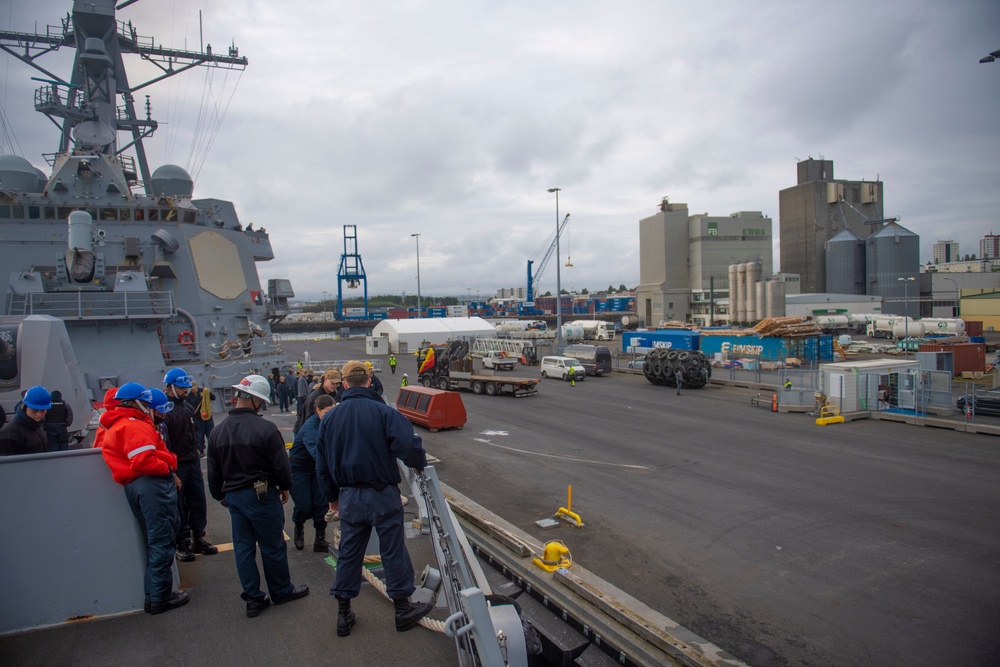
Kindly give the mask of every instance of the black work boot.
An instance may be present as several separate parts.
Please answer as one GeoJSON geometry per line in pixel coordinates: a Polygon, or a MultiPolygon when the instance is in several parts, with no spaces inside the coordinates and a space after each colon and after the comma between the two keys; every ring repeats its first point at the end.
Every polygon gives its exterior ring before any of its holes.
{"type": "Polygon", "coordinates": [[[314,552],[324,553],[328,553],[330,545],[325,538],[326,524],[324,521],[321,525],[315,525],[316,534],[313,549],[314,552]]]}
{"type": "Polygon", "coordinates": [[[190,551],[196,554],[210,555],[214,555],[218,553],[218,548],[204,539],[204,533],[193,533],[193,537],[190,543],[190,551]]]}
{"type": "Polygon", "coordinates": [[[355,613],[351,609],[351,604],[350,600],[337,596],[338,606],[337,635],[341,637],[348,636],[356,621],[355,613]]]}
{"type": "Polygon", "coordinates": [[[300,551],[304,549],[304,524],[300,523],[294,523],[294,531],[293,542],[296,549],[300,551]]]}
{"type": "Polygon", "coordinates": [[[160,602],[150,602],[149,613],[153,615],[157,615],[184,605],[188,603],[190,599],[186,592],[180,591],[178,592],[172,592],[170,596],[167,600],[160,602]]]}
{"type": "Polygon", "coordinates": [[[248,618],[254,618],[258,616],[271,605],[271,600],[266,596],[262,598],[256,598],[246,601],[246,614],[248,618]]]}
{"type": "Polygon", "coordinates": [[[195,560],[195,554],[191,551],[189,539],[183,539],[178,542],[176,548],[176,559],[181,562],[191,562],[195,560]]]}
{"type": "Polygon", "coordinates": [[[434,605],[430,602],[418,603],[414,603],[407,599],[393,600],[395,608],[395,618],[396,630],[400,632],[406,631],[412,628],[424,617],[432,611],[434,605]]]}

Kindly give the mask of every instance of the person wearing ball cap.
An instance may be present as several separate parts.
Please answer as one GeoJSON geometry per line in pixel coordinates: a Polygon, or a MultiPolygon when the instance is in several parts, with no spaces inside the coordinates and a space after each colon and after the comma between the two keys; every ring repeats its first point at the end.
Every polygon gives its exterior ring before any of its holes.
{"type": "Polygon", "coordinates": [[[48,441],[43,425],[47,411],[52,406],[50,393],[43,386],[34,386],[26,391],[20,405],[15,410],[14,416],[0,431],[0,456],[42,453],[49,450],[48,441]]]}
{"type": "Polygon", "coordinates": [[[405,544],[404,514],[398,485],[402,482],[396,460],[400,459],[411,468],[421,471],[426,465],[426,454],[422,447],[422,441],[406,418],[385,403],[371,387],[371,369],[360,361],[348,361],[341,370],[345,389],[338,407],[322,420],[317,444],[317,474],[332,511],[340,511],[341,539],[335,579],[330,591],[338,600],[337,635],[343,637],[349,635],[356,621],[350,602],[361,592],[363,560],[372,529],[378,534],[388,596],[394,601],[396,631],[408,631],[434,608],[431,602],[415,603],[409,599],[415,590],[413,565],[405,544]]]}
{"type": "Polygon", "coordinates": [[[284,534],[285,513],[282,506],[287,502],[292,482],[290,466],[282,437],[277,426],[260,415],[261,409],[271,400],[270,384],[266,378],[255,374],[246,377],[232,388],[236,390],[237,406],[210,434],[207,450],[208,479],[210,495],[228,507],[231,518],[234,553],[248,618],[255,618],[273,602],[280,604],[304,597],[310,592],[307,585],[293,585],[289,572],[284,534]],[[256,562],[256,551],[259,546],[269,597],[260,590],[260,574],[256,562]]]}

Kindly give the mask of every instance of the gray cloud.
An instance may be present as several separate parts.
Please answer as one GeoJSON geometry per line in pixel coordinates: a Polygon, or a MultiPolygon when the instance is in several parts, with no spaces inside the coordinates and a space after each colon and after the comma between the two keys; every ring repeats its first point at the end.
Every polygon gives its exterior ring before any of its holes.
{"type": "MultiPolygon", "coordinates": [[[[344,224],[356,225],[370,293],[416,291],[414,233],[421,233],[421,290],[429,296],[523,285],[526,261],[555,227],[555,201],[545,188],[561,186],[560,208],[573,213],[562,259],[571,251],[574,267],[562,267],[564,286],[593,289],[638,282],[638,219],[651,215],[662,195],[713,215],[758,209],[777,220],[777,192],[795,182],[795,159],[822,155],[835,161],[838,177],[885,180],[887,215],[900,215],[904,225],[921,235],[925,260],[937,238],[959,239],[962,252],[978,252],[978,238],[997,225],[1000,134],[995,129],[1000,90],[1000,64],[979,65],[979,57],[999,47],[1000,4],[892,0],[874,5],[853,0],[834,5],[719,2],[709,8],[648,0],[623,5],[599,0],[552,3],[453,1],[390,3],[196,1],[178,9],[163,3],[137,3],[119,14],[167,46],[197,48],[197,10],[204,9],[205,38],[219,49],[234,41],[251,63],[244,75],[192,72],[150,89],[154,113],[164,124],[148,146],[153,167],[169,160],[187,167],[192,145],[207,146],[193,134],[199,114],[226,115],[200,171],[195,194],[233,200],[242,218],[268,228],[278,257],[260,267],[262,278],[290,276],[300,296],[335,290],[344,224]],[[201,107],[207,91],[219,106],[201,107]]],[[[36,164],[57,145],[52,126],[31,108],[32,71],[5,55],[2,104],[18,144],[0,139],[2,150],[22,153],[36,164]]],[[[70,7],[68,0],[11,0],[10,28],[23,30],[58,21],[70,7]]],[[[64,74],[69,64],[60,53],[46,65],[64,74]]],[[[554,264],[549,264],[542,290],[555,289],[554,264]]]]}

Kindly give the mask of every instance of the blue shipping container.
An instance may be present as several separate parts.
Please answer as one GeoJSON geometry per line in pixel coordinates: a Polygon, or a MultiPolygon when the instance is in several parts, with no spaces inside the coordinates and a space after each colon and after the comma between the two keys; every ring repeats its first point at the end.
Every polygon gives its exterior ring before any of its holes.
{"type": "Polygon", "coordinates": [[[656,330],[654,331],[628,331],[622,333],[622,352],[642,354],[656,348],[678,349],[685,350],[698,350],[700,334],[687,330],[656,330]]]}
{"type": "Polygon", "coordinates": [[[720,353],[726,358],[733,358],[744,357],[759,358],[764,361],[783,361],[788,355],[785,340],[780,338],[752,336],[714,336],[701,336],[700,343],[700,349],[707,356],[711,358],[715,353],[720,353]]]}

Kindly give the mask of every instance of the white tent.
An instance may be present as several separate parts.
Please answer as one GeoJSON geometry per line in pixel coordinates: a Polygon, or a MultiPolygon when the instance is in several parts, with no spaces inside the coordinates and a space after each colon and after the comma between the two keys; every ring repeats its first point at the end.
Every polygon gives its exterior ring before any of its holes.
{"type": "Polygon", "coordinates": [[[476,338],[495,338],[495,327],[479,316],[469,318],[431,318],[383,320],[374,327],[371,335],[388,337],[389,351],[396,354],[404,354],[416,352],[422,344],[440,344],[453,340],[465,339],[471,343],[476,338]]]}

